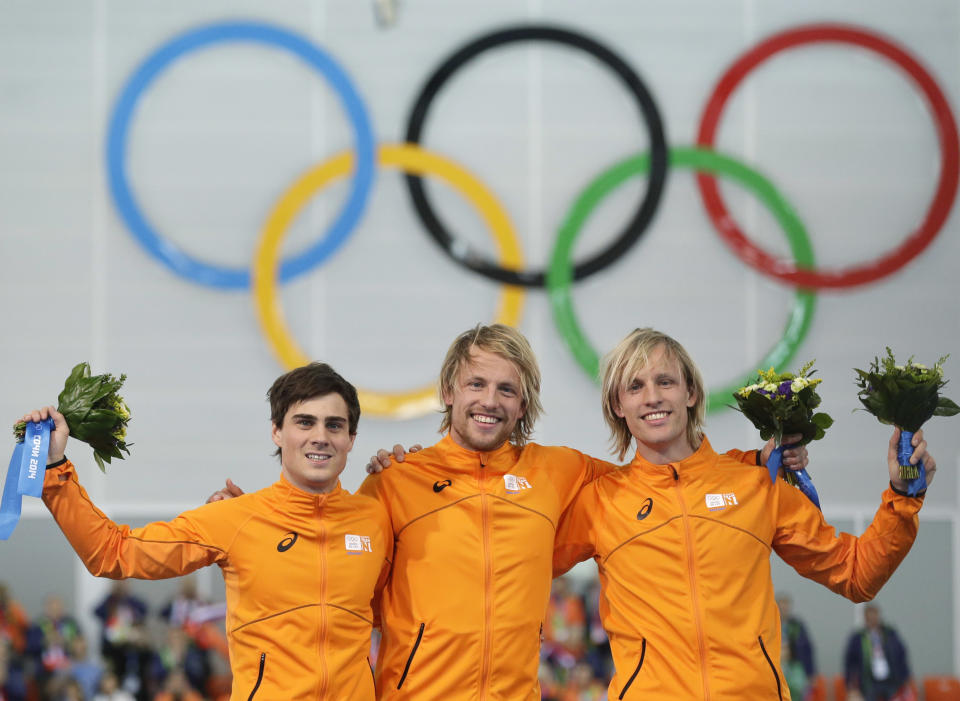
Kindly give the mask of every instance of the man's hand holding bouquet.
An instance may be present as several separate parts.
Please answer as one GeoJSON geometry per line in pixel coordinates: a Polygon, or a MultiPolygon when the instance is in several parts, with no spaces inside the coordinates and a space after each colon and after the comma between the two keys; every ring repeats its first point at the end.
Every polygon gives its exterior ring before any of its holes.
{"type": "Polygon", "coordinates": [[[58,408],[49,407],[31,412],[14,425],[13,432],[17,442],[9,465],[0,506],[0,540],[8,539],[19,520],[23,496],[41,497],[46,464],[63,459],[67,439],[70,435],[90,445],[94,451],[94,458],[101,470],[114,458],[123,459],[124,453],[130,454],[125,434],[131,413],[118,392],[126,379],[124,374],[118,378],[110,374],[92,375],[86,362],[74,366],[58,398],[58,408]]]}

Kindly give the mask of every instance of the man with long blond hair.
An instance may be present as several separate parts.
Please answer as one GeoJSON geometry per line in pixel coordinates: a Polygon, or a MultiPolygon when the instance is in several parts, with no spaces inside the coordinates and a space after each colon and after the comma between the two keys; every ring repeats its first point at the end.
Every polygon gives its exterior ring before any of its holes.
{"type": "MultiPolygon", "coordinates": [[[[767,473],[715,452],[703,432],[705,392],[701,374],[684,348],[675,339],[652,329],[635,329],[603,360],[602,408],[621,460],[635,441],[637,451],[631,464],[605,474],[583,489],[563,517],[556,538],[553,573],[560,574],[579,561],[593,557],[598,564],[601,586],[600,613],[611,643],[616,671],[608,692],[611,699],[635,699],[790,698],[780,667],[780,626],[769,567],[771,549],[803,575],[854,601],[870,600],[887,580],[913,544],[922,497],[909,497],[899,474],[896,446],[900,431],[895,429],[887,454],[890,483],[872,524],[861,537],[837,533],[803,494],[783,481],[770,482],[767,473]]],[[[918,431],[912,461],[925,460],[929,484],[937,466],[918,431]]]]}

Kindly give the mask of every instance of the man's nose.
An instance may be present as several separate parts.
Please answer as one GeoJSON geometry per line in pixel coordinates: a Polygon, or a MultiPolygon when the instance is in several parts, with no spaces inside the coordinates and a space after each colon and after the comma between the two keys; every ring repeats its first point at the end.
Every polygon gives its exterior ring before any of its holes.
{"type": "Polygon", "coordinates": [[[662,399],[662,395],[659,388],[654,385],[649,385],[645,387],[644,386],[642,398],[644,403],[653,406],[658,405],[662,399]]]}
{"type": "Polygon", "coordinates": [[[484,406],[491,407],[496,405],[497,401],[497,388],[494,386],[488,386],[482,394],[481,401],[484,406]]]}
{"type": "Polygon", "coordinates": [[[326,427],[318,426],[311,432],[310,441],[315,444],[325,445],[329,443],[329,438],[326,427]]]}

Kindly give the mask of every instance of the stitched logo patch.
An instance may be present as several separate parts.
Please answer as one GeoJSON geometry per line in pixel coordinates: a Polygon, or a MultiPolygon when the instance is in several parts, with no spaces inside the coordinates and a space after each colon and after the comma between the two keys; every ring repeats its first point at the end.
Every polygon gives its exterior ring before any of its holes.
{"type": "Polygon", "coordinates": [[[705,502],[708,509],[712,511],[722,510],[729,506],[739,505],[735,493],[729,493],[717,494],[705,494],[705,502]]]}
{"type": "Polygon", "coordinates": [[[514,494],[526,489],[531,489],[532,486],[525,477],[519,477],[508,474],[503,476],[507,493],[514,494]]]}
{"type": "Polygon", "coordinates": [[[359,554],[363,552],[372,552],[371,538],[368,536],[345,534],[345,548],[348,553],[353,554],[359,554]]]}

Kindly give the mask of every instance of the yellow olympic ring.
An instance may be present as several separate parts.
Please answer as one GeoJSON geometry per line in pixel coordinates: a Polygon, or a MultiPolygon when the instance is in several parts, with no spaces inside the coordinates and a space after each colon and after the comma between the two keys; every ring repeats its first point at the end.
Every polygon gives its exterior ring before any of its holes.
{"type": "MultiPolygon", "coordinates": [[[[286,324],[277,293],[277,271],[280,246],[290,224],[313,194],[334,179],[348,175],[354,167],[353,152],[344,152],[310,170],[285,191],[267,219],[254,255],[252,270],[253,296],[259,322],[277,359],[288,370],[307,364],[310,360],[295,342],[286,324]]],[[[462,193],[478,212],[494,235],[500,264],[507,268],[519,270],[523,268],[523,256],[514,228],[503,207],[491,192],[474,176],[453,161],[412,144],[380,145],[377,153],[378,165],[394,167],[411,174],[437,176],[462,193]]],[[[370,415],[403,418],[421,415],[438,407],[436,384],[431,384],[406,393],[388,393],[357,389],[362,411],[370,415]]],[[[512,326],[519,324],[525,289],[518,286],[504,286],[496,312],[496,322],[512,326]]]]}

